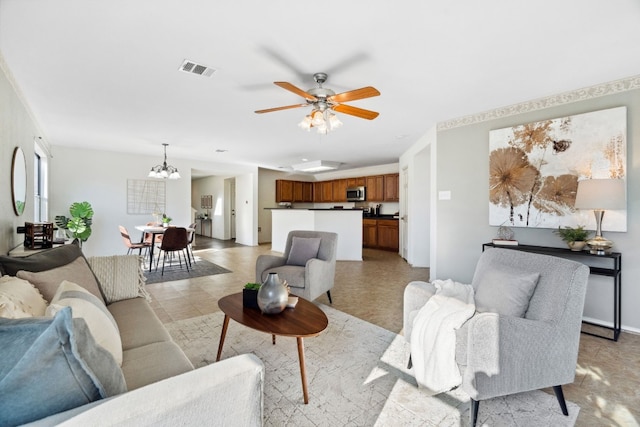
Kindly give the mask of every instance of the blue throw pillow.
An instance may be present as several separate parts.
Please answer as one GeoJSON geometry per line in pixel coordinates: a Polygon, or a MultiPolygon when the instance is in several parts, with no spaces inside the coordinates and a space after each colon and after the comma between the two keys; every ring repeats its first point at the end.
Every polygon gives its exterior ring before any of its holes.
{"type": "Polygon", "coordinates": [[[54,318],[0,319],[0,346],[2,353],[0,360],[0,426],[12,426],[30,422],[104,398],[126,392],[126,384],[121,370],[110,353],[96,344],[83,319],[72,319],[71,309],[67,307],[59,311],[54,318]]]}

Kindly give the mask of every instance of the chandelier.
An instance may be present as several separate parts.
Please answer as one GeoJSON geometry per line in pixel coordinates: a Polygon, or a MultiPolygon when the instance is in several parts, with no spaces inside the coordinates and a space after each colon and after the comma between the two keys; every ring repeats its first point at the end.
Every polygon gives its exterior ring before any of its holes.
{"type": "Polygon", "coordinates": [[[164,161],[162,165],[157,165],[151,168],[151,170],[147,176],[151,178],[170,179],[180,179],[180,174],[178,173],[178,169],[171,165],[167,165],[167,161],[166,148],[169,144],[163,142],[164,150],[164,161]]]}
{"type": "Polygon", "coordinates": [[[311,127],[315,127],[320,134],[326,134],[331,130],[335,130],[343,124],[336,115],[332,113],[325,102],[315,102],[313,111],[302,120],[298,125],[301,128],[310,132],[311,127]]]}

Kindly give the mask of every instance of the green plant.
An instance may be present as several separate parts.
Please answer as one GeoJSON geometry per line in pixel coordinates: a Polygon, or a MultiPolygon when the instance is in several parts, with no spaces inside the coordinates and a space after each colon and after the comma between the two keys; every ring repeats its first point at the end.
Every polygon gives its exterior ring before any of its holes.
{"type": "Polygon", "coordinates": [[[581,225],[575,228],[571,227],[560,227],[556,230],[554,230],[554,234],[557,234],[563,241],[567,242],[586,241],[590,234],[591,233],[581,225]]]}
{"type": "Polygon", "coordinates": [[[85,201],[81,202],[76,202],[72,203],[69,209],[70,217],[62,215],[55,217],[55,222],[58,227],[69,231],[71,237],[82,242],[86,241],[92,233],[91,227],[92,223],[92,219],[94,212],[90,203],[85,201]]]}
{"type": "Polygon", "coordinates": [[[162,223],[164,223],[169,224],[172,220],[172,218],[167,216],[167,215],[163,213],[162,218],[162,223]]]}
{"type": "Polygon", "coordinates": [[[261,284],[257,283],[253,283],[249,282],[244,285],[244,289],[253,290],[259,290],[259,289],[261,286],[261,284]]]}

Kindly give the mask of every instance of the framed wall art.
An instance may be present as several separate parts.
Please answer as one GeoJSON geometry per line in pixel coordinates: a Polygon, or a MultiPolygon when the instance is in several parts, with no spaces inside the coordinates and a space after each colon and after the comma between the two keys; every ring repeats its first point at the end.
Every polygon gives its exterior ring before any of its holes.
{"type": "Polygon", "coordinates": [[[164,180],[154,180],[127,179],[127,213],[137,215],[160,215],[165,212],[166,200],[166,184],[164,180]]]}
{"type": "MultiPolygon", "coordinates": [[[[595,222],[592,211],[579,211],[574,208],[578,180],[594,178],[611,178],[626,179],[626,106],[610,109],[536,122],[490,131],[489,140],[489,210],[490,226],[505,226],[543,228],[554,228],[566,226],[588,225],[595,222]]],[[[626,210],[606,211],[607,231],[626,231],[626,210]]]]}

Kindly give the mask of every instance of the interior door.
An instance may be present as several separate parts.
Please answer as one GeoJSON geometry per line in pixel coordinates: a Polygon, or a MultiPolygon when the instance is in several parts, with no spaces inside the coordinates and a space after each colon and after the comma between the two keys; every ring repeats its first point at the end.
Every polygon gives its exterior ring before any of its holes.
{"type": "Polygon", "coordinates": [[[230,223],[230,238],[235,240],[236,236],[236,215],[235,211],[236,205],[236,183],[234,178],[230,182],[230,210],[231,214],[230,223]]]}
{"type": "Polygon", "coordinates": [[[407,260],[408,254],[408,207],[408,167],[404,167],[402,171],[401,194],[400,200],[401,200],[400,224],[401,230],[401,255],[403,259],[407,260]]]}

